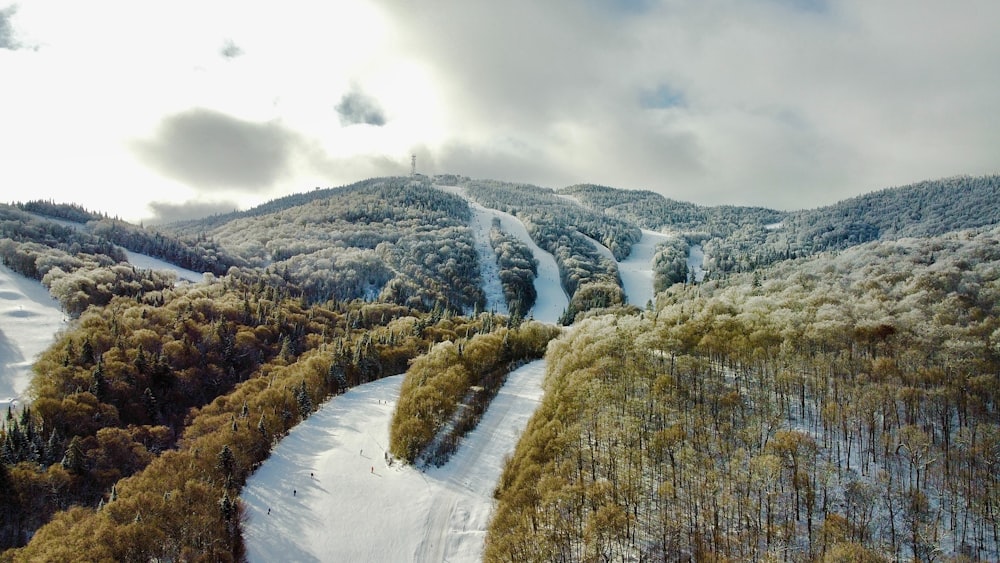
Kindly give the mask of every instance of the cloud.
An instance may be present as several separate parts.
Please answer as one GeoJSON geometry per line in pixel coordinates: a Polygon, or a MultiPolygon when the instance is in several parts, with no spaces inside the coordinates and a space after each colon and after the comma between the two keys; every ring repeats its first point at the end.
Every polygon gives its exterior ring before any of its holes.
{"type": "Polygon", "coordinates": [[[342,125],[364,124],[378,126],[385,125],[386,119],[383,111],[376,100],[357,89],[353,87],[349,92],[345,93],[335,108],[339,115],[342,125]]]}
{"type": "Polygon", "coordinates": [[[340,125],[372,125],[380,127],[386,124],[385,113],[377,100],[354,87],[344,94],[335,108],[340,116],[340,125]]]}
{"type": "Polygon", "coordinates": [[[229,59],[238,57],[243,54],[243,50],[230,39],[226,39],[219,52],[225,58],[229,59]]]}
{"type": "Polygon", "coordinates": [[[171,115],[161,121],[152,139],[133,141],[132,149],[142,162],[163,174],[198,189],[234,189],[247,192],[259,192],[267,190],[289,174],[294,152],[303,144],[299,136],[276,123],[246,121],[208,109],[197,108],[171,115]]]}
{"type": "Polygon", "coordinates": [[[562,170],[551,161],[543,148],[520,144],[513,140],[507,139],[488,144],[452,142],[442,147],[434,153],[422,159],[418,156],[418,170],[424,173],[452,173],[482,179],[492,179],[533,184],[548,187],[560,187],[566,178],[562,170]]]}
{"type": "Polygon", "coordinates": [[[227,201],[206,202],[202,201],[191,201],[180,203],[153,201],[147,205],[152,215],[142,220],[147,224],[164,224],[186,220],[197,219],[214,215],[228,213],[238,209],[238,203],[227,201]]]}
{"type": "Polygon", "coordinates": [[[12,5],[0,10],[0,49],[14,50],[20,48],[21,44],[16,38],[15,32],[12,23],[13,16],[17,11],[17,4],[12,5]]]}
{"type": "Polygon", "coordinates": [[[403,160],[402,156],[395,158],[380,154],[362,154],[343,157],[332,156],[313,144],[304,154],[308,169],[317,176],[304,185],[341,185],[355,182],[364,178],[388,176],[400,176],[409,174],[409,160],[403,160]]]}
{"type": "Polygon", "coordinates": [[[788,0],[678,2],[654,0],[513,0],[500,4],[429,0],[415,12],[406,0],[377,0],[395,22],[399,50],[432,69],[450,125],[449,138],[435,158],[439,168],[454,165],[530,181],[560,185],[566,180],[597,181],[618,187],[652,189],[671,197],[707,204],[741,203],[797,208],[817,206],[882,187],[961,173],[988,174],[996,170],[995,147],[1000,145],[1000,74],[982,71],[1000,60],[1000,38],[991,25],[1000,15],[1000,3],[982,0],[960,7],[940,2],[788,0]]]}

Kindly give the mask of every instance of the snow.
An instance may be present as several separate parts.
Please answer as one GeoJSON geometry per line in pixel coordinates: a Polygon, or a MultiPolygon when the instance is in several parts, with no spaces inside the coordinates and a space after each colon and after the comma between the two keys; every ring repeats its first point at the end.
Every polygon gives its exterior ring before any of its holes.
{"type": "Polygon", "coordinates": [[[385,459],[389,425],[404,375],[397,375],[354,388],[330,400],[308,419],[296,426],[248,481],[242,493],[249,517],[244,532],[249,561],[481,561],[486,527],[493,504],[492,491],[499,478],[505,456],[510,454],[539,402],[545,365],[541,359],[513,371],[476,429],[466,437],[448,465],[424,471],[396,462],[389,465],[385,459]]]}
{"type": "Polygon", "coordinates": [[[486,296],[486,310],[492,312],[503,315],[509,315],[508,305],[505,298],[499,274],[499,268],[490,238],[492,222],[494,215],[480,205],[470,206],[473,212],[471,227],[474,235],[475,247],[479,261],[481,278],[483,283],[483,290],[486,296]]]}
{"type": "MultiPolygon", "coordinates": [[[[645,307],[647,303],[653,301],[655,296],[654,287],[653,260],[658,245],[669,240],[674,239],[677,235],[663,233],[642,228],[640,240],[631,247],[630,254],[623,260],[618,262],[611,251],[597,240],[587,237],[601,255],[617,263],[624,293],[629,304],[639,307],[645,307]]],[[[689,256],[689,269],[691,260],[689,256]]],[[[700,273],[700,261],[698,270],[700,273]]]]}
{"type": "Polygon", "coordinates": [[[640,241],[634,244],[628,257],[618,264],[620,276],[629,304],[644,308],[648,302],[655,300],[652,265],[657,245],[672,239],[676,236],[643,229],[640,241]]]}
{"type": "Polygon", "coordinates": [[[165,270],[174,272],[179,281],[188,281],[197,283],[204,280],[205,276],[201,273],[179,267],[159,259],[146,255],[126,250],[125,252],[129,263],[134,265],[139,268],[147,270],[165,270]]]}
{"type": "Polygon", "coordinates": [[[37,356],[54,342],[56,333],[64,326],[66,317],[57,301],[51,297],[48,291],[41,283],[18,274],[0,264],[0,407],[5,411],[9,405],[23,401],[23,396],[32,376],[31,368],[37,356]]]}
{"type": "MultiPolygon", "coordinates": [[[[187,269],[181,268],[162,260],[144,254],[122,249],[125,251],[128,262],[139,268],[149,270],[165,270],[174,272],[179,280],[184,280],[194,282],[199,282],[203,280],[204,274],[187,269]]],[[[62,226],[77,230],[86,232],[88,230],[86,224],[48,216],[35,213],[27,213],[31,216],[43,221],[53,222],[62,226]]]]}
{"type": "Polygon", "coordinates": [[[698,283],[702,282],[707,272],[703,270],[704,256],[703,250],[700,244],[695,244],[690,247],[687,262],[688,271],[694,274],[694,281],[698,283]]]}
{"type": "MultiPolygon", "coordinates": [[[[538,274],[534,283],[537,295],[536,303],[528,315],[538,321],[556,324],[562,314],[568,307],[569,299],[561,284],[559,272],[555,259],[550,253],[540,248],[531,238],[522,221],[515,216],[498,210],[486,208],[470,199],[463,188],[456,186],[435,185],[436,188],[461,196],[467,200],[474,214],[474,218],[471,227],[476,230],[486,229],[485,235],[488,240],[493,218],[499,219],[501,230],[517,238],[528,246],[538,261],[538,274]]],[[[483,236],[481,231],[476,238],[483,236]]]]}

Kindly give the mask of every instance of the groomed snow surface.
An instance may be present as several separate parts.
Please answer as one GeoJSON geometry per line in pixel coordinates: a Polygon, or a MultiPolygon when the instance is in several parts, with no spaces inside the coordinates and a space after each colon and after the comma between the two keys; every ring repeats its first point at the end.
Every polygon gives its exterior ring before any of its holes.
{"type": "Polygon", "coordinates": [[[48,291],[41,283],[17,274],[5,266],[0,265],[0,407],[5,413],[8,406],[18,402],[27,388],[32,376],[31,368],[37,356],[53,343],[57,332],[63,327],[66,317],[57,301],[51,297],[48,291]]]}
{"type": "Polygon", "coordinates": [[[478,426],[465,440],[447,465],[422,471],[408,465],[386,462],[389,425],[404,375],[397,375],[351,389],[345,394],[331,399],[280,442],[266,463],[250,478],[242,493],[249,517],[243,532],[251,562],[385,561],[470,562],[482,559],[483,541],[492,506],[492,491],[500,476],[504,456],[510,454],[541,398],[544,361],[536,361],[513,371],[478,426]]]}

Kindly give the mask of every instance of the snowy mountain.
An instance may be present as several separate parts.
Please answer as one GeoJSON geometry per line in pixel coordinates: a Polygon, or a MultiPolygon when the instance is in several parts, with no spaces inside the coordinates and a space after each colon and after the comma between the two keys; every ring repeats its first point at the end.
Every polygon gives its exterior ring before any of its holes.
{"type": "Polygon", "coordinates": [[[418,177],[376,179],[281,198],[255,209],[151,229],[47,201],[0,207],[1,396],[20,399],[2,425],[0,540],[14,560],[243,558],[447,560],[729,557],[815,559],[826,553],[905,558],[939,552],[993,559],[999,548],[987,535],[995,516],[971,491],[996,492],[989,469],[997,419],[992,385],[997,359],[996,177],[956,178],[885,190],[822,209],[794,212],[681,204],[653,194],[586,185],[557,190],[493,180],[418,177]],[[412,453],[389,446],[396,424],[454,449],[443,465],[402,463],[412,453]],[[878,506],[861,503],[861,490],[888,499],[878,506]],[[421,423],[406,419],[405,405],[419,405],[421,423]]]}

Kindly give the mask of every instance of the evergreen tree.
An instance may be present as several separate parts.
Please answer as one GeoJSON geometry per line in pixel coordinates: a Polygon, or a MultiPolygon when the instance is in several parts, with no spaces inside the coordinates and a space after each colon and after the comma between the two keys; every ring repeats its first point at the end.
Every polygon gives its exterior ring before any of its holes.
{"type": "Polygon", "coordinates": [[[310,397],[304,379],[296,391],[296,398],[298,405],[300,416],[305,419],[312,411],[312,402],[310,397]]]}
{"type": "Polygon", "coordinates": [[[42,458],[41,463],[47,466],[57,462],[64,451],[64,447],[61,435],[58,429],[53,429],[49,436],[42,454],[42,458]]]}
{"type": "Polygon", "coordinates": [[[82,475],[86,470],[86,458],[82,448],[81,441],[78,436],[74,436],[71,440],[67,448],[61,463],[66,470],[78,475],[82,475]]]}
{"type": "Polygon", "coordinates": [[[236,464],[235,456],[234,455],[228,444],[223,446],[218,455],[218,460],[217,467],[223,476],[227,478],[231,477],[236,464]]]}
{"type": "Polygon", "coordinates": [[[105,402],[107,398],[107,390],[108,388],[107,381],[104,374],[103,362],[99,360],[96,366],[92,373],[92,380],[89,390],[100,402],[105,402]]]}

